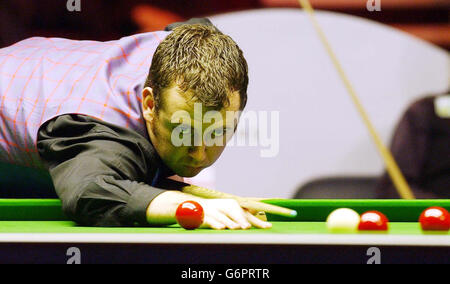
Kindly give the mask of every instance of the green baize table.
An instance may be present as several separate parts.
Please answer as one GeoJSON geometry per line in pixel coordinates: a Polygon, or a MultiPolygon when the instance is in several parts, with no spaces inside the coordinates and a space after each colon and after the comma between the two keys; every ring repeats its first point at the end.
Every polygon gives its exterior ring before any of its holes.
{"type": "Polygon", "coordinates": [[[440,206],[450,210],[450,200],[294,200],[288,199],[268,200],[264,202],[298,210],[298,216],[294,218],[282,217],[268,214],[268,219],[274,226],[270,229],[228,230],[200,229],[189,231],[175,225],[164,227],[82,227],[67,219],[61,211],[61,201],[50,199],[0,199],[0,263],[65,263],[69,258],[68,249],[75,248],[82,252],[83,263],[254,263],[266,264],[287,263],[368,263],[377,254],[377,260],[386,263],[450,263],[450,232],[423,232],[417,220],[423,210],[432,206],[440,206]],[[330,233],[326,227],[326,218],[333,210],[344,207],[351,208],[360,213],[371,210],[377,210],[385,214],[390,221],[390,230],[385,232],[330,233]]]}

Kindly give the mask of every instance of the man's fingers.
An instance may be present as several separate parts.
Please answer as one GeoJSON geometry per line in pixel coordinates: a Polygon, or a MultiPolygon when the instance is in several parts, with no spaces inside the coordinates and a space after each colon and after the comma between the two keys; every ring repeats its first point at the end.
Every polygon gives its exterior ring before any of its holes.
{"type": "Polygon", "coordinates": [[[263,221],[267,221],[267,217],[265,212],[263,211],[259,211],[252,209],[244,208],[244,210],[255,216],[257,218],[263,221]]]}
{"type": "Polygon", "coordinates": [[[236,205],[235,206],[231,206],[230,210],[224,211],[222,211],[222,212],[239,225],[241,229],[249,229],[251,226],[251,224],[247,221],[245,213],[243,209],[236,203],[236,205]]]}
{"type": "Polygon", "coordinates": [[[218,230],[222,230],[227,228],[230,229],[247,229],[253,226],[257,228],[267,229],[272,227],[272,224],[261,220],[257,217],[251,214],[250,212],[244,211],[244,214],[247,220],[246,222],[250,225],[244,228],[237,223],[233,221],[223,214],[220,213],[213,216],[215,217],[209,216],[205,216],[205,220],[201,227],[204,228],[210,228],[218,230]]]}
{"type": "Polygon", "coordinates": [[[204,222],[201,227],[209,227],[213,229],[217,229],[220,230],[228,228],[233,230],[241,228],[239,224],[236,223],[225,215],[220,212],[216,212],[214,215],[210,215],[206,216],[204,222]]]}
{"type": "Polygon", "coordinates": [[[271,228],[272,226],[272,224],[268,222],[263,221],[259,219],[250,213],[251,212],[245,211],[245,215],[246,215],[248,221],[255,227],[264,229],[271,228]]]}
{"type": "Polygon", "coordinates": [[[245,210],[249,212],[253,215],[257,214],[259,212],[257,210],[250,208],[242,208],[245,210]]]}
{"type": "Polygon", "coordinates": [[[203,224],[200,226],[203,228],[210,228],[218,230],[222,230],[226,228],[226,226],[220,222],[211,217],[207,216],[206,215],[203,224]]]}
{"type": "Polygon", "coordinates": [[[260,211],[255,214],[253,214],[255,217],[263,221],[266,221],[267,223],[267,217],[265,212],[264,211],[260,211]]]}
{"type": "Polygon", "coordinates": [[[205,228],[210,228],[219,230],[228,228],[233,230],[240,229],[248,229],[253,226],[257,228],[268,228],[272,227],[272,224],[267,222],[265,214],[254,216],[254,214],[259,214],[253,210],[249,210],[241,207],[237,201],[232,199],[209,199],[211,200],[203,201],[202,207],[204,207],[205,217],[204,223],[201,227],[205,228]]]}
{"type": "MultiPolygon", "coordinates": [[[[220,212],[216,212],[218,213],[212,216],[216,221],[217,221],[223,224],[229,229],[235,230],[236,229],[241,229],[241,226],[237,223],[235,222],[226,215],[220,212]]],[[[227,213],[229,213],[228,211],[227,213]]]]}
{"type": "Polygon", "coordinates": [[[267,221],[267,217],[265,212],[264,211],[260,211],[253,209],[244,208],[244,210],[248,211],[249,212],[253,215],[257,217],[259,219],[265,221],[267,221]]]}

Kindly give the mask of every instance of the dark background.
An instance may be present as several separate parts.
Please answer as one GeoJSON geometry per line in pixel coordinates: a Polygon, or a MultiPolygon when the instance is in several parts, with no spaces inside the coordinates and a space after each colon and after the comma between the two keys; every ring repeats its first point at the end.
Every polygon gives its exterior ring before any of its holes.
{"type": "MultiPolygon", "coordinates": [[[[81,12],[69,12],[66,7],[67,0],[0,0],[0,48],[32,36],[61,37],[74,39],[111,40],[135,33],[148,31],[161,30],[168,24],[175,21],[233,11],[271,7],[299,7],[298,0],[145,0],[81,0],[81,12]]],[[[381,0],[382,12],[369,12],[366,8],[367,0],[310,0],[314,7],[320,9],[340,12],[355,15],[388,24],[422,38],[430,42],[450,50],[450,27],[449,22],[450,0],[381,0]]]]}

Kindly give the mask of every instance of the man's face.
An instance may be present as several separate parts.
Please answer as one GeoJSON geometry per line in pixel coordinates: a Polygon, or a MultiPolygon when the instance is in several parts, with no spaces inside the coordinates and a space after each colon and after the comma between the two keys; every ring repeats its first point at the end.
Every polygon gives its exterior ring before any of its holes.
{"type": "Polygon", "coordinates": [[[151,141],[164,163],[178,175],[184,177],[191,177],[196,175],[205,168],[210,166],[218,159],[237,127],[239,116],[240,97],[238,92],[234,92],[229,96],[230,104],[218,111],[205,107],[193,97],[192,92],[183,93],[177,86],[173,85],[163,91],[162,103],[157,113],[155,109],[153,93],[152,88],[144,88],[143,93],[143,113],[151,141]]]}

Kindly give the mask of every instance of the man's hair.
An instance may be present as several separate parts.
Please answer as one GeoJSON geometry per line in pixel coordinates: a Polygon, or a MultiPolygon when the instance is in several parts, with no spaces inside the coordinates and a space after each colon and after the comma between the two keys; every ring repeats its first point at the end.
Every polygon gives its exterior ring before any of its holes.
{"type": "Polygon", "coordinates": [[[176,28],[158,46],[154,55],[145,87],[152,87],[154,96],[156,109],[160,108],[163,101],[161,97],[163,89],[175,84],[184,92],[192,91],[195,98],[208,107],[219,109],[230,104],[229,97],[232,92],[238,91],[240,95],[240,110],[244,110],[247,100],[248,72],[248,66],[242,51],[232,39],[218,30],[213,26],[196,24],[192,25],[183,25],[176,28]]]}

